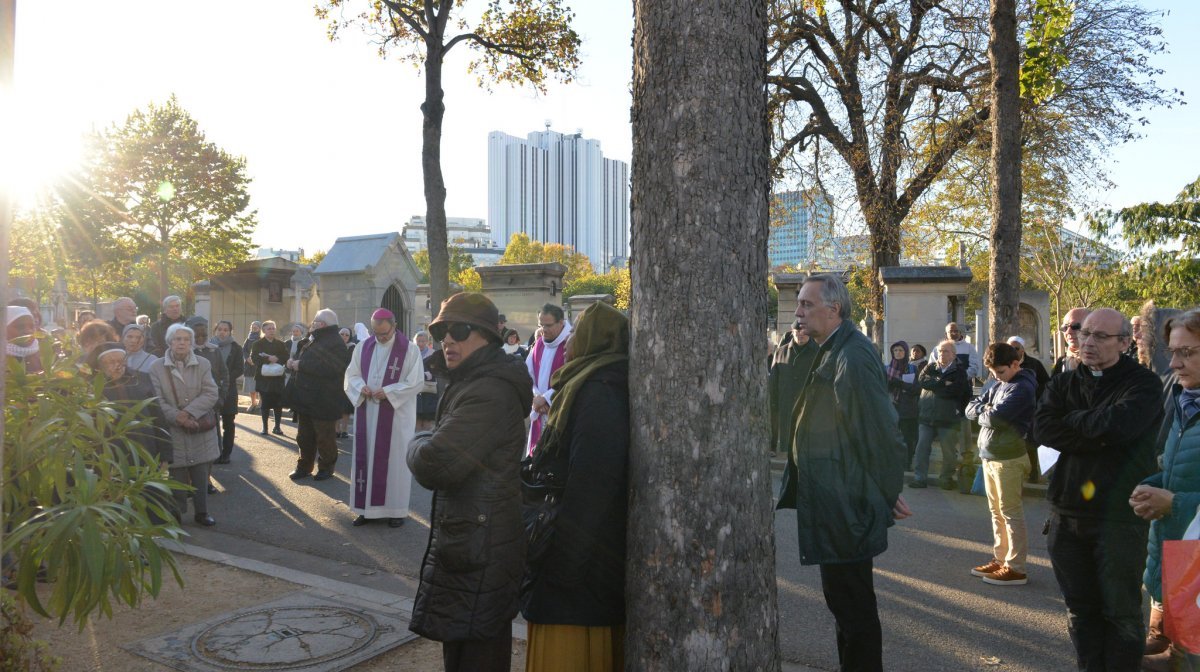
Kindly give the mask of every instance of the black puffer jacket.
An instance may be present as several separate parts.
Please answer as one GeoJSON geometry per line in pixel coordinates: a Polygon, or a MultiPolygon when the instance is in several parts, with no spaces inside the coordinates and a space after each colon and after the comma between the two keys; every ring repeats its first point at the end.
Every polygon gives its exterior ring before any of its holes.
{"type": "Polygon", "coordinates": [[[427,358],[426,365],[438,375],[447,375],[449,383],[439,403],[434,431],[418,433],[409,444],[407,462],[418,483],[434,492],[430,534],[409,630],[430,639],[446,642],[497,638],[509,632],[518,608],[518,591],[524,568],[525,537],[520,512],[520,462],[526,439],[524,422],[532,403],[532,382],[523,363],[503,353],[498,345],[489,345],[474,353],[454,369],[446,371],[441,351],[427,358]]]}
{"type": "Polygon", "coordinates": [[[934,362],[928,363],[918,376],[919,385],[922,389],[919,401],[919,420],[921,424],[937,427],[955,426],[964,416],[964,411],[972,395],[972,388],[965,369],[959,361],[955,360],[945,372],[934,362]]]}
{"type": "Polygon", "coordinates": [[[344,383],[345,373],[350,361],[350,354],[339,334],[339,328],[336,324],[313,330],[310,336],[311,341],[303,350],[299,358],[295,378],[294,396],[291,400],[292,408],[298,413],[316,420],[339,420],[344,412],[344,383]]]}
{"type": "Polygon", "coordinates": [[[567,475],[555,525],[555,531],[543,564],[528,569],[522,614],[529,623],[591,626],[611,626],[625,623],[625,576],[627,468],[630,439],[628,377],[628,363],[620,362],[601,368],[584,383],[572,405],[564,432],[565,446],[546,466],[555,473],[567,475]]]}

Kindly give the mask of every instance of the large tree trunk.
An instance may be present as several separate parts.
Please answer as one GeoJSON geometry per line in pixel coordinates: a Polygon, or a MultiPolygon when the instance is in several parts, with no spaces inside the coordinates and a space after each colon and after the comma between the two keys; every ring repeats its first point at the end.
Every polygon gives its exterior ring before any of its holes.
{"type": "Polygon", "coordinates": [[[449,262],[447,242],[445,204],[446,192],[440,161],[440,145],[444,112],[444,93],[442,89],[443,48],[441,42],[441,31],[437,30],[436,43],[428,42],[425,66],[426,97],[421,107],[423,115],[422,140],[422,166],[426,213],[427,241],[430,266],[430,302],[431,316],[437,317],[441,302],[449,295],[449,262]]]}
{"type": "Polygon", "coordinates": [[[633,102],[633,220],[630,498],[626,670],[779,670],[772,500],[764,381],[768,212],[768,136],[764,96],[766,0],[636,0],[635,11],[633,102]]]}
{"type": "Polygon", "coordinates": [[[1018,41],[1017,43],[1015,0],[991,0],[989,54],[991,69],[993,138],[991,155],[992,173],[992,198],[991,255],[988,298],[989,334],[991,342],[1002,342],[1017,331],[1020,281],[1021,215],[1021,169],[1018,41]]]}

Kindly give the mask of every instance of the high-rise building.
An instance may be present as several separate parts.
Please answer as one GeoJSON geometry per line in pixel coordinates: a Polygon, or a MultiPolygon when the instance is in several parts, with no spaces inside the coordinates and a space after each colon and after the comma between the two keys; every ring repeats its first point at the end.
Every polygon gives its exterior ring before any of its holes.
{"type": "Polygon", "coordinates": [[[782,266],[805,267],[818,258],[821,252],[822,243],[828,241],[832,234],[832,208],[827,199],[817,190],[787,191],[774,194],[771,205],[771,226],[768,242],[769,268],[777,268],[782,266]]]}
{"type": "Polygon", "coordinates": [[[588,256],[596,270],[602,272],[613,266],[624,266],[628,256],[629,234],[629,171],[627,162],[603,158],[599,140],[583,138],[581,132],[569,135],[551,131],[548,123],[546,131],[529,133],[525,140],[497,131],[488,136],[488,217],[494,242],[504,248],[513,234],[522,233],[537,241],[567,245],[588,256]]]}

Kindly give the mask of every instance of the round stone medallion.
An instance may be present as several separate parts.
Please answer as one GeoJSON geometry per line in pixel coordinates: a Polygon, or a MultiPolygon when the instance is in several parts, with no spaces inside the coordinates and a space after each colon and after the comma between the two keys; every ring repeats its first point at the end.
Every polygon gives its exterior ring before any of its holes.
{"type": "Polygon", "coordinates": [[[192,641],[192,650],[197,659],[216,667],[237,670],[285,670],[316,665],[351,655],[370,645],[382,629],[369,615],[340,606],[306,606],[269,608],[240,614],[216,624],[200,632],[192,641]]]}

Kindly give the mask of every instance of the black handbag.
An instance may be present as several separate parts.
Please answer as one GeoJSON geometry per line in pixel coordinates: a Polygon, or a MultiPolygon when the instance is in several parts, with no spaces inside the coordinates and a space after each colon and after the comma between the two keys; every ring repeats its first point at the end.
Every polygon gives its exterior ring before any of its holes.
{"type": "Polygon", "coordinates": [[[526,457],[521,464],[522,515],[527,541],[526,560],[529,567],[537,567],[547,556],[552,546],[557,518],[561,505],[565,479],[560,470],[539,463],[536,452],[534,457],[526,457]]]}

